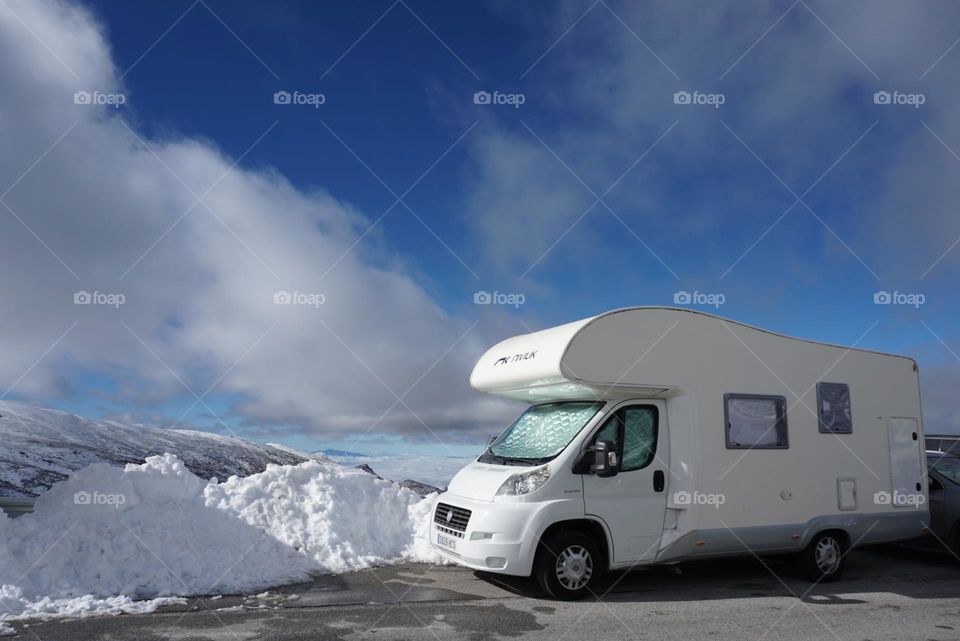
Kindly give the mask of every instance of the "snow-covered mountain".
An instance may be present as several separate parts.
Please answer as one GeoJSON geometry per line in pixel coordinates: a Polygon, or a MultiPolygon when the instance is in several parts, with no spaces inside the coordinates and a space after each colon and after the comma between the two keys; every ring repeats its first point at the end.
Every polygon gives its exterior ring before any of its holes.
{"type": "Polygon", "coordinates": [[[322,455],[340,464],[364,469],[385,479],[400,483],[420,483],[424,485],[423,492],[446,488],[455,474],[466,465],[476,459],[482,449],[478,448],[477,454],[472,456],[437,455],[396,452],[397,453],[361,453],[353,451],[342,451],[328,449],[315,452],[314,455],[322,455]],[[417,477],[411,481],[411,476],[417,477]]]}
{"type": "Polygon", "coordinates": [[[145,457],[169,452],[176,455],[192,473],[205,479],[216,477],[223,480],[233,475],[244,477],[264,470],[269,463],[293,465],[312,459],[325,460],[322,456],[304,454],[291,449],[256,443],[233,437],[187,430],[154,428],[108,421],[95,421],[64,412],[13,402],[0,402],[0,497],[28,497],[37,496],[75,471],[93,463],[101,462],[116,465],[144,462],[145,457]]]}

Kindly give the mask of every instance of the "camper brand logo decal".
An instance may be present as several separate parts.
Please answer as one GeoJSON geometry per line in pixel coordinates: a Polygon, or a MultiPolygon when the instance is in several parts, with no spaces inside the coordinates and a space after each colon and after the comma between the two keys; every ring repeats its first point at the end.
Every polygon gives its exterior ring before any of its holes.
{"type": "Polygon", "coordinates": [[[712,306],[717,309],[725,303],[725,295],[721,293],[705,293],[697,291],[691,292],[681,290],[674,293],[673,300],[675,305],[689,305],[712,306]]]}
{"type": "Polygon", "coordinates": [[[532,351],[499,358],[494,364],[494,367],[502,364],[506,365],[507,364],[531,359],[536,357],[537,350],[532,351]]]}
{"type": "Polygon", "coordinates": [[[925,295],[921,293],[905,293],[897,291],[891,292],[881,290],[874,293],[873,300],[874,304],[881,305],[906,305],[918,308],[925,303],[925,295]]]}

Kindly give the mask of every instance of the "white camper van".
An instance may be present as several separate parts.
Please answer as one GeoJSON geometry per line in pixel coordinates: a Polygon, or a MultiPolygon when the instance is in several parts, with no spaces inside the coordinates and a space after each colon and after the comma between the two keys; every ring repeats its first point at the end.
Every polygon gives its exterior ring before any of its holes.
{"type": "Polygon", "coordinates": [[[913,359],[787,337],[690,309],[628,308],[506,340],[486,352],[473,369],[471,385],[479,391],[528,402],[532,405],[475,461],[461,470],[435,504],[432,544],[446,558],[474,569],[523,576],[534,574],[547,592],[558,598],[579,598],[590,590],[591,582],[608,569],[720,556],[796,553],[804,571],[813,581],[839,578],[846,550],[859,545],[921,536],[929,520],[918,373],[913,359]]]}

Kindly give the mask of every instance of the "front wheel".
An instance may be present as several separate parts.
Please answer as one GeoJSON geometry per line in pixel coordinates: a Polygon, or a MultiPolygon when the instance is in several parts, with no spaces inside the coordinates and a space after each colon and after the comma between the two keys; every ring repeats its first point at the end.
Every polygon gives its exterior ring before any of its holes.
{"type": "Polygon", "coordinates": [[[844,568],[845,546],[842,536],[835,532],[825,532],[815,535],[805,550],[800,554],[799,561],[802,572],[807,579],[817,582],[831,582],[839,579],[844,568]]]}
{"type": "Polygon", "coordinates": [[[580,532],[572,531],[561,531],[550,536],[541,543],[534,566],[534,574],[543,590],[552,597],[561,600],[574,600],[582,598],[589,594],[596,580],[602,572],[601,559],[597,546],[591,538],[580,532]]]}

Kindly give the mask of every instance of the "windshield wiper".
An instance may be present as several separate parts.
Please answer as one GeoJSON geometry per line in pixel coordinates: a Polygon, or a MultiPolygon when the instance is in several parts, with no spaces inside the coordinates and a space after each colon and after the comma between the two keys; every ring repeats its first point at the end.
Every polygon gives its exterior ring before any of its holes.
{"type": "Polygon", "coordinates": [[[519,457],[511,457],[508,459],[511,464],[526,465],[531,466],[535,466],[550,460],[549,458],[541,458],[519,457]]]}
{"type": "Polygon", "coordinates": [[[501,464],[502,465],[529,466],[533,466],[541,464],[551,459],[547,458],[515,457],[506,457],[497,455],[489,450],[478,459],[480,462],[501,464]]]}

